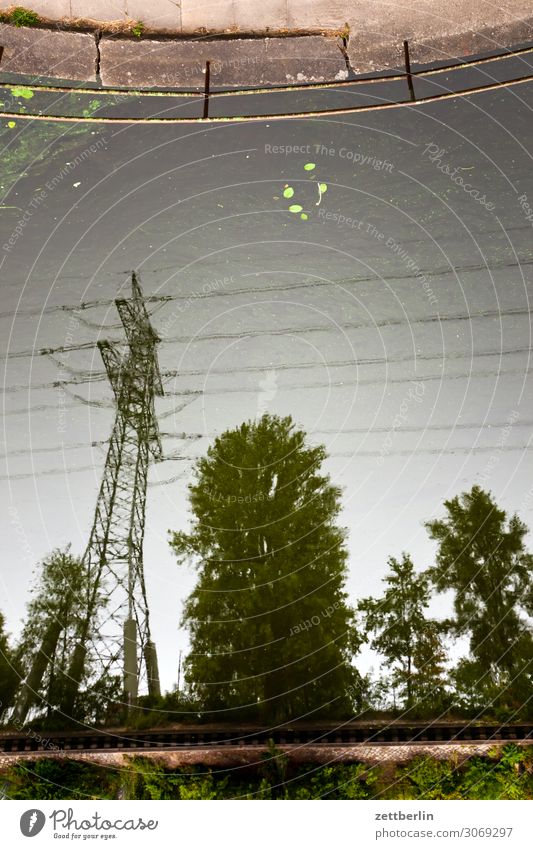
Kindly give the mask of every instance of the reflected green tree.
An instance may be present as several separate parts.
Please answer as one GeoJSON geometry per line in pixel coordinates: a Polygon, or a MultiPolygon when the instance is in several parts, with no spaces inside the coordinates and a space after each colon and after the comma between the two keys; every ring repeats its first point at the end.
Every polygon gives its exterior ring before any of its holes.
{"type": "Polygon", "coordinates": [[[0,722],[5,721],[6,713],[13,706],[16,692],[20,682],[21,670],[5,629],[5,620],[4,616],[0,611],[0,722]]]}
{"type": "Polygon", "coordinates": [[[444,503],[445,517],[426,523],[430,536],[438,545],[435,565],[429,572],[438,592],[453,591],[453,615],[447,624],[451,634],[468,638],[471,655],[461,660],[455,672],[455,682],[465,706],[472,708],[489,708],[492,704],[515,711],[529,702],[533,680],[533,641],[529,616],[533,611],[533,556],[526,551],[525,542],[528,527],[515,515],[508,517],[490,495],[477,485],[470,490],[444,503]]]}
{"type": "MultiPolygon", "coordinates": [[[[39,567],[17,652],[17,661],[25,677],[17,697],[14,719],[22,723],[31,711],[32,720],[39,720],[49,726],[56,724],[65,725],[71,720],[99,722],[104,720],[110,703],[120,696],[119,681],[100,672],[92,686],[86,686],[80,692],[71,716],[66,716],[59,711],[68,683],[68,671],[80,620],[84,616],[87,575],[81,560],[73,556],[68,545],[64,550],[57,549],[44,558],[39,567]]],[[[87,680],[91,679],[92,671],[89,666],[86,671],[87,680]]]]}
{"type": "Polygon", "coordinates": [[[183,624],[190,630],[191,650],[185,662],[186,681],[194,699],[203,705],[205,711],[236,719],[246,716],[271,721],[322,715],[348,716],[356,702],[360,678],[352,663],[360,642],[344,589],[347,555],[344,529],[337,524],[340,507],[340,491],[320,469],[327,456],[324,447],[306,445],[306,434],[288,418],[266,415],[220,435],[196,466],[195,482],[189,487],[192,521],[189,533],[174,533],[171,543],[180,560],[194,564],[198,574],[197,582],[184,607],[183,624]]]}
{"type": "Polygon", "coordinates": [[[388,561],[389,570],[383,580],[385,587],[382,596],[365,598],[359,604],[359,609],[363,617],[365,633],[372,649],[384,656],[384,666],[389,674],[387,681],[389,692],[393,697],[393,707],[421,709],[425,702],[435,711],[442,705],[446,690],[445,654],[440,625],[426,615],[431,597],[431,586],[427,572],[417,573],[409,555],[404,553],[401,560],[391,557],[388,561]]]}

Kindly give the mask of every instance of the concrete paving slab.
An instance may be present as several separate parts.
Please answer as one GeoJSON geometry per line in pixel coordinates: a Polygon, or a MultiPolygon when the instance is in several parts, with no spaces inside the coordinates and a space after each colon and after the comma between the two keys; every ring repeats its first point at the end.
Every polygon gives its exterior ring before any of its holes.
{"type": "Polygon", "coordinates": [[[0,24],[0,43],[4,48],[1,67],[3,72],[18,73],[29,73],[36,76],[44,76],[83,81],[96,81],[96,63],[97,53],[94,35],[41,29],[20,28],[5,24],[0,24]]]}
{"type": "Polygon", "coordinates": [[[145,25],[162,30],[170,30],[174,32],[181,32],[182,26],[181,4],[175,0],[161,0],[156,4],[149,4],[144,0],[128,0],[127,7],[127,13],[129,18],[136,21],[142,21],[145,25]]]}
{"type": "Polygon", "coordinates": [[[264,32],[270,29],[282,30],[288,27],[288,5],[287,0],[262,0],[258,3],[251,3],[247,0],[235,0],[234,9],[234,20],[239,29],[246,32],[264,32]]]}
{"type": "Polygon", "coordinates": [[[342,0],[288,0],[287,8],[288,28],[303,29],[342,28],[348,19],[355,16],[360,20],[357,7],[359,4],[342,0]]]}
{"type": "Polygon", "coordinates": [[[200,3],[193,0],[181,0],[182,27],[183,32],[190,33],[203,29],[211,31],[224,32],[236,27],[236,22],[233,3],[226,0],[208,0],[200,3]]]}
{"type": "Polygon", "coordinates": [[[12,7],[14,5],[20,5],[35,12],[39,15],[54,20],[60,20],[65,17],[70,17],[70,0],[23,0],[19,3],[8,2],[10,0],[0,0],[0,9],[12,7]]]}
{"type": "Polygon", "coordinates": [[[297,81],[306,82],[345,78],[347,74],[345,60],[336,40],[318,36],[286,39],[248,39],[211,42],[201,41],[171,41],[143,40],[138,42],[105,38],[100,43],[100,73],[104,85],[137,86],[165,86],[203,88],[205,83],[205,64],[208,59],[211,63],[211,86],[247,86],[290,83],[297,81]]]}
{"type": "Polygon", "coordinates": [[[128,19],[126,3],[122,0],[70,0],[71,12],[71,17],[88,19],[98,21],[107,21],[124,20],[128,19]]]}
{"type": "Polygon", "coordinates": [[[192,0],[182,0],[182,22],[184,32],[190,32],[203,28],[222,32],[234,29],[244,32],[251,32],[255,31],[264,32],[268,29],[275,30],[282,30],[288,27],[288,12],[289,4],[288,0],[261,0],[261,2],[250,2],[250,0],[235,0],[231,3],[226,0],[211,0],[211,2],[201,4],[192,0]]]}
{"type": "MultiPolygon", "coordinates": [[[[448,0],[444,8],[440,0],[421,0],[407,5],[401,0],[128,0],[28,0],[27,7],[52,20],[77,16],[105,22],[130,19],[141,20],[148,26],[192,33],[200,29],[215,32],[276,29],[317,30],[342,27],[346,21],[350,24],[352,34],[365,43],[392,44],[396,39],[405,38],[405,31],[413,32],[419,40],[447,37],[519,22],[532,16],[531,0],[507,0],[504,5],[470,0],[448,0]]],[[[0,0],[0,10],[13,6],[12,0],[0,0]]]]}

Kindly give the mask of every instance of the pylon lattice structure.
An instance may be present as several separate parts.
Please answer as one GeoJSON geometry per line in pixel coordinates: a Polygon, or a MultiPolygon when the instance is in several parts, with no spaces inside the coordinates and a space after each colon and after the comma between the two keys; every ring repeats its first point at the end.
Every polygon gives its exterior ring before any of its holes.
{"type": "Polygon", "coordinates": [[[83,560],[87,578],[87,596],[84,618],[70,669],[70,696],[63,708],[71,709],[87,660],[96,672],[116,673],[122,669],[126,698],[130,703],[135,701],[140,687],[144,685],[151,695],[160,693],[156,649],[151,639],[143,560],[143,548],[148,470],[150,459],[161,459],[162,451],[153,398],[164,395],[155,348],[159,340],[151,325],[139,282],[132,274],[132,299],[117,299],[116,304],[126,335],[127,346],[100,341],[98,345],[116,400],[117,410],[109,445],[92,528],[83,560]]]}
{"type": "Polygon", "coordinates": [[[155,412],[154,398],[163,392],[156,351],[159,339],[151,325],[139,282],[132,274],[132,298],[115,300],[126,335],[125,344],[99,342],[98,346],[116,399],[116,413],[88,544],[81,563],[84,589],[74,630],[55,616],[46,625],[26,678],[21,688],[13,716],[22,722],[37,699],[47,668],[54,669],[54,659],[61,638],[75,641],[62,673],[66,681],[60,707],[67,716],[73,716],[80,684],[105,679],[106,675],[123,675],[125,699],[129,705],[134,703],[141,687],[153,696],[160,693],[156,650],[150,634],[149,613],[143,565],[143,547],[148,470],[150,458],[161,459],[162,450],[155,412]]]}

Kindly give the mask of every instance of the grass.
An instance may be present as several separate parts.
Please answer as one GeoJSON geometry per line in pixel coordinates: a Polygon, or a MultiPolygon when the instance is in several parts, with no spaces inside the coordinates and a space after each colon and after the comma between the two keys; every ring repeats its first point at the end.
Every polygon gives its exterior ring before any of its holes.
{"type": "Polygon", "coordinates": [[[145,25],[143,21],[135,21],[131,28],[131,33],[137,38],[141,38],[142,35],[145,29],[145,25]]]}
{"type": "Polygon", "coordinates": [[[17,6],[9,9],[2,13],[0,13],[0,22],[13,24],[18,27],[33,27],[38,26],[41,22],[40,16],[36,13],[21,6],[17,6]]]}

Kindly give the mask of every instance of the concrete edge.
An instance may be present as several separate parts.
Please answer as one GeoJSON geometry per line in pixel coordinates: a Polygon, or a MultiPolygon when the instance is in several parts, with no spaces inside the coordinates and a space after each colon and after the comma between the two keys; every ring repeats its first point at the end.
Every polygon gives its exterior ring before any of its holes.
{"type": "Polygon", "coordinates": [[[176,87],[203,88],[205,84],[206,62],[210,62],[210,87],[267,86],[345,80],[349,74],[340,39],[316,36],[296,36],[290,39],[278,38],[197,41],[191,40],[167,41],[152,39],[135,44],[130,40],[115,40],[105,36],[99,43],[101,81],[105,86],[140,87],[176,87]]]}
{"type": "MultiPolygon", "coordinates": [[[[195,36],[182,34],[178,37],[163,33],[147,38],[126,37],[125,32],[68,30],[60,26],[21,28],[0,22],[0,44],[4,49],[0,72],[54,79],[94,82],[135,87],[164,87],[170,84],[176,88],[189,88],[201,84],[200,77],[192,84],[189,67],[205,62],[206,54],[220,52],[226,55],[226,67],[232,67],[230,86],[241,87],[258,84],[281,84],[285,82],[308,82],[341,79],[349,75],[373,73],[403,66],[403,45],[399,34],[396,42],[362,30],[348,38],[339,31],[293,32],[259,34],[232,33],[207,33],[195,36]],[[122,51],[135,68],[135,80],[117,76],[117,56],[122,51]],[[296,45],[314,41],[323,43],[321,54],[313,56],[296,45]],[[235,62],[230,58],[232,53],[238,54],[246,43],[247,61],[235,62]],[[276,78],[273,70],[280,58],[285,62],[284,76],[276,78]],[[279,44],[276,62],[271,59],[265,45],[279,44]],[[329,49],[333,44],[339,64],[337,68],[329,49]],[[154,59],[157,53],[167,56],[159,63],[154,59]],[[250,74],[251,63],[255,72],[252,80],[250,74]]],[[[477,32],[471,30],[432,39],[418,39],[413,34],[411,44],[411,62],[428,64],[435,61],[449,61],[481,53],[493,53],[533,41],[533,17],[508,24],[485,28],[477,32]]],[[[222,77],[217,84],[226,84],[222,77]]]]}
{"type": "MultiPolygon", "coordinates": [[[[487,26],[478,30],[468,30],[440,37],[419,37],[413,32],[405,33],[405,37],[409,42],[411,64],[429,64],[437,62],[452,62],[459,58],[485,54],[494,54],[533,42],[533,16],[493,27],[487,26]]],[[[403,41],[394,46],[388,41],[376,39],[371,46],[368,41],[353,34],[349,39],[346,49],[350,69],[354,74],[376,72],[404,66],[403,41]]]]}

